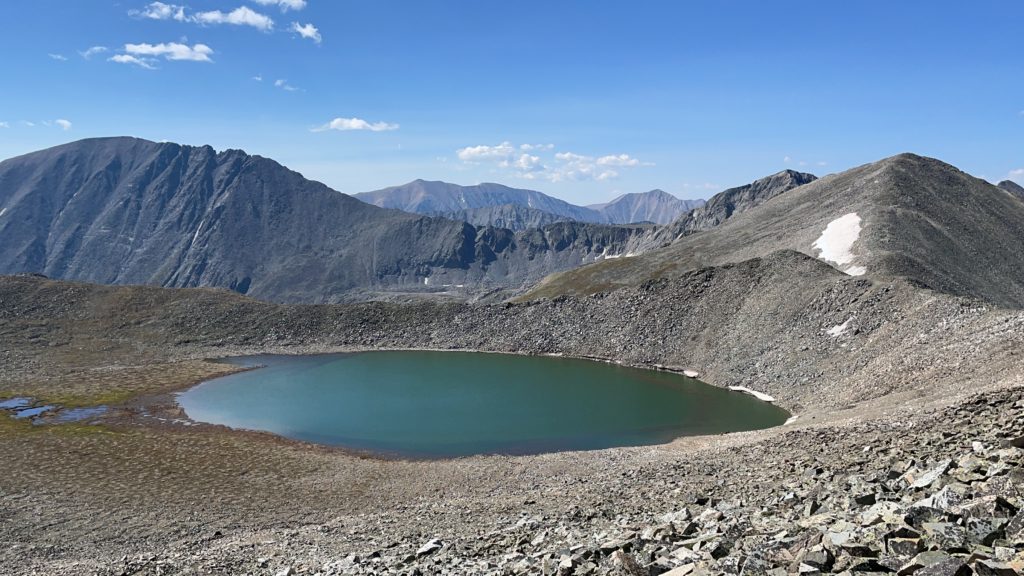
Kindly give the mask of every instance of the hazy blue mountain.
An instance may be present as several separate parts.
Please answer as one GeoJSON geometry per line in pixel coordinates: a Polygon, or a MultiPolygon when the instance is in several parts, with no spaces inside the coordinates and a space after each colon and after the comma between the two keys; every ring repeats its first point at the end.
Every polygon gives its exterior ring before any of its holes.
{"type": "Polygon", "coordinates": [[[651,222],[657,224],[667,224],[672,222],[682,215],[704,204],[705,200],[682,200],[664,191],[658,189],[647,192],[624,194],[607,203],[586,206],[605,215],[608,222],[622,224],[644,222],[651,222]]]}
{"type": "Polygon", "coordinates": [[[600,213],[581,206],[577,206],[534,190],[518,189],[494,183],[465,186],[437,181],[416,180],[409,183],[375,191],[356,194],[356,198],[373,205],[385,208],[391,208],[413,213],[429,215],[445,215],[472,209],[508,205],[517,205],[541,211],[575,221],[603,223],[608,222],[600,213]]]}

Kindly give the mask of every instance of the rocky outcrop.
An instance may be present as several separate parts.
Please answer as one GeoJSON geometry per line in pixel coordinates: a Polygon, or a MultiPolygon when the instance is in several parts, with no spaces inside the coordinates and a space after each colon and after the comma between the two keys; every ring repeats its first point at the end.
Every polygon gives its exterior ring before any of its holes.
{"type": "Polygon", "coordinates": [[[798,172],[791,170],[785,170],[771,176],[757,180],[747,185],[729,189],[714,196],[702,206],[696,208],[672,223],[667,232],[675,237],[713,228],[721,224],[736,214],[745,212],[758,206],[785,192],[814,181],[818,178],[811,174],[798,172]]]}

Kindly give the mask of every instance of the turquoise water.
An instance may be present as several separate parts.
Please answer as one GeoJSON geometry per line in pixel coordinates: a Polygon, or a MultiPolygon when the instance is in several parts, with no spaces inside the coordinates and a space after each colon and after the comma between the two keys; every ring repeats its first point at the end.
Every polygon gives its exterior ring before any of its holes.
{"type": "Polygon", "coordinates": [[[178,401],[192,420],[243,429],[266,431],[294,439],[389,455],[409,457],[450,457],[489,453],[524,454],[664,443],[681,436],[712,434],[758,429],[782,424],[788,418],[786,411],[743,394],[717,388],[675,373],[645,370],[579,359],[458,352],[380,351],[360,353],[305,356],[258,356],[231,360],[241,365],[265,367],[212,380],[179,394],[178,401]]]}

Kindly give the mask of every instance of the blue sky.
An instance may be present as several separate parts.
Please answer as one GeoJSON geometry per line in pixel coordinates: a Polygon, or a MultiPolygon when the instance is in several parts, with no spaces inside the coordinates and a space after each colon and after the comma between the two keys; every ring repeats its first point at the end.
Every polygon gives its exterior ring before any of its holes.
{"type": "Polygon", "coordinates": [[[421,178],[468,184],[490,181],[538,189],[577,203],[601,202],[621,193],[661,188],[681,197],[700,198],[788,167],[824,175],[907,150],[939,158],[994,182],[1011,176],[1024,183],[1024,4],[1018,0],[957,2],[935,1],[578,1],[196,0],[153,3],[142,0],[15,0],[5,2],[0,83],[0,158],[86,137],[124,135],[246,151],[267,156],[344,192],[360,192],[421,178]]]}

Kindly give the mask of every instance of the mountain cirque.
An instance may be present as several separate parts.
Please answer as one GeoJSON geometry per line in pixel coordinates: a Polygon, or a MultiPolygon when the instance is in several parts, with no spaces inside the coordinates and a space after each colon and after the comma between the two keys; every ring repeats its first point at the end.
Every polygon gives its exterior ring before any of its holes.
{"type": "Polygon", "coordinates": [[[1024,317],[1016,272],[1024,202],[935,160],[903,155],[790,189],[732,214],[723,223],[635,257],[614,259],[553,278],[537,290],[552,297],[494,304],[455,302],[324,304],[271,304],[224,290],[89,285],[30,276],[0,277],[0,397],[26,396],[66,406],[105,403],[112,409],[94,425],[39,426],[1,418],[0,563],[16,573],[75,574],[672,574],[1013,574],[1022,570],[1024,389],[1024,317]],[[169,393],[232,368],[205,359],[259,352],[308,353],[371,348],[462,349],[589,357],[638,365],[697,370],[712,385],[742,385],[771,395],[798,417],[787,426],[751,433],[685,438],[662,446],[518,457],[476,457],[446,461],[388,461],[192,423],[177,410],[169,393]]]}

